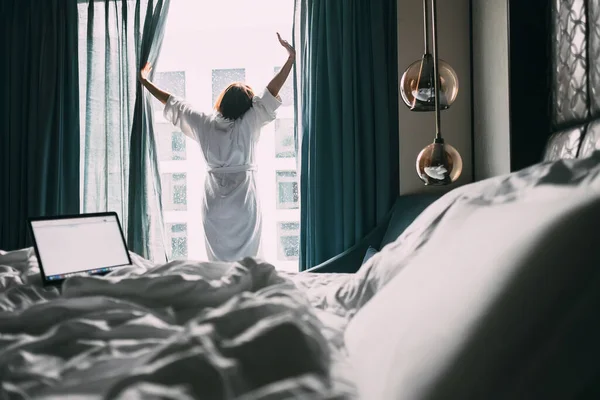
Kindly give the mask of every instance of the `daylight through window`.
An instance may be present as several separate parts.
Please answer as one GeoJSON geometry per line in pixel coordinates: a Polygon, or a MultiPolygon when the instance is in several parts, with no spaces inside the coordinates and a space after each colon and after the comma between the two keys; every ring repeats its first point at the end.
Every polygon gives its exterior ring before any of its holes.
{"type": "MultiPolygon", "coordinates": [[[[291,41],[294,0],[223,0],[218,2],[195,0],[178,0],[171,2],[164,40],[154,79],[158,86],[186,99],[202,111],[210,112],[222,90],[234,82],[243,82],[249,85],[259,94],[285,61],[287,55],[276,39],[276,32],[291,41]]],[[[257,150],[258,171],[257,183],[263,214],[262,257],[281,269],[298,270],[299,226],[299,204],[297,164],[294,141],[294,99],[292,75],[279,93],[283,103],[278,112],[278,118],[263,129],[257,150]]],[[[163,118],[163,105],[154,100],[154,114],[160,164],[162,195],[167,243],[171,245],[172,258],[206,259],[201,213],[204,180],[206,169],[199,146],[180,132],[163,118]]]]}

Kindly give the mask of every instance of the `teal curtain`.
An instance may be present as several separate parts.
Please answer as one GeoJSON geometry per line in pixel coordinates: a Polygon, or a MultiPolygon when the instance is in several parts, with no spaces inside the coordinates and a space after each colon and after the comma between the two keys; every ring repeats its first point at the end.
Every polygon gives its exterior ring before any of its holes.
{"type": "Polygon", "coordinates": [[[310,268],[346,250],[362,238],[382,220],[393,205],[399,190],[397,25],[396,0],[354,0],[344,1],[318,0],[298,0],[295,11],[294,42],[297,49],[297,129],[300,149],[301,175],[300,182],[301,206],[300,269],[310,268]]]}
{"type": "Polygon", "coordinates": [[[31,243],[27,228],[27,217],[35,216],[78,213],[80,204],[79,177],[80,156],[78,87],[77,4],[75,0],[1,0],[0,5],[0,183],[2,188],[0,198],[0,249],[9,250],[26,247],[31,243]]]}
{"type": "Polygon", "coordinates": [[[169,6],[169,0],[85,0],[79,4],[80,30],[80,66],[81,76],[83,180],[83,208],[84,212],[116,211],[120,217],[130,250],[157,262],[165,261],[165,251],[159,174],[152,120],[152,108],[147,94],[143,91],[138,79],[138,70],[149,61],[156,67],[169,6]]]}
{"type": "MultiPolygon", "coordinates": [[[[157,147],[152,116],[153,110],[150,96],[143,88],[140,82],[136,79],[136,98],[130,140],[130,146],[129,161],[129,187],[128,210],[129,214],[127,234],[127,239],[131,249],[136,249],[139,254],[156,261],[168,259],[167,249],[170,248],[165,245],[164,222],[162,214],[160,173],[159,174],[157,147]]],[[[170,0],[158,0],[155,5],[153,1],[148,1],[143,26],[141,41],[136,48],[140,51],[136,54],[138,71],[148,62],[156,66],[161,47],[170,0]]],[[[139,1],[136,6],[137,16],[141,5],[139,1]]],[[[141,21],[136,21],[139,29],[141,21]]]]}

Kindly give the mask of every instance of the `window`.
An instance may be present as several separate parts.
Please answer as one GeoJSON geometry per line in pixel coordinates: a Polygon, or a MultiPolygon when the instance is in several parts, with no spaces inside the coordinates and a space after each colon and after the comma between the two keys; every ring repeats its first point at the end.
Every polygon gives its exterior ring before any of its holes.
{"type": "MultiPolygon", "coordinates": [[[[220,93],[232,82],[243,82],[251,86],[257,96],[261,93],[288,56],[278,42],[275,32],[280,32],[285,39],[291,40],[294,8],[294,0],[263,0],[259,2],[230,0],[212,1],[178,0],[171,2],[159,62],[156,67],[155,80],[166,89],[183,97],[201,111],[210,113],[220,93]]],[[[280,92],[283,103],[274,122],[264,127],[255,150],[259,171],[256,182],[262,210],[262,256],[279,269],[298,270],[298,231],[281,229],[282,224],[299,223],[300,214],[296,170],[297,163],[294,141],[294,98],[292,74],[280,92]]],[[[172,226],[185,225],[185,230],[167,238],[174,258],[183,255],[195,259],[206,259],[201,211],[206,169],[204,157],[197,143],[184,135],[164,120],[162,104],[155,104],[154,117],[162,182],[162,200],[166,232],[173,235],[172,226]],[[176,251],[177,246],[187,250],[176,251]]]]}
{"type": "MultiPolygon", "coordinates": [[[[174,131],[174,127],[163,118],[163,114],[164,106],[157,100],[153,96],[152,100],[154,115],[154,127],[157,140],[159,161],[182,160],[186,160],[186,143],[185,136],[182,132],[174,131]]],[[[157,86],[179,97],[185,98],[186,94],[186,79],[184,71],[171,71],[169,72],[156,72],[154,79],[157,86]]]]}
{"type": "Polygon", "coordinates": [[[294,130],[294,122],[292,118],[279,118],[275,120],[275,150],[277,158],[291,158],[295,157],[294,130]]]}
{"type": "Polygon", "coordinates": [[[277,208],[282,209],[292,209],[299,208],[298,184],[295,171],[277,171],[277,208]]]}
{"type": "MultiPolygon", "coordinates": [[[[185,83],[185,71],[171,71],[169,72],[156,72],[154,76],[153,81],[157,86],[165,90],[170,93],[182,98],[186,98],[185,83]]],[[[163,106],[159,101],[153,97],[153,102],[154,110],[161,110],[162,112],[163,106]]]]}
{"type": "MultiPolygon", "coordinates": [[[[282,106],[293,106],[294,102],[293,79],[292,73],[280,91],[279,95],[282,101],[282,106]]],[[[274,74],[277,74],[281,69],[281,67],[274,67],[274,74]]]]}
{"type": "Polygon", "coordinates": [[[216,69],[212,71],[212,104],[214,105],[216,102],[218,97],[224,89],[232,83],[237,82],[245,82],[245,69],[216,69]]]}
{"type": "Polygon", "coordinates": [[[187,184],[186,173],[171,173],[169,174],[162,174],[161,179],[163,209],[167,211],[183,211],[187,209],[187,184]]]}
{"type": "MultiPolygon", "coordinates": [[[[187,159],[186,138],[182,132],[177,131],[173,131],[174,127],[172,125],[165,122],[155,122],[155,134],[158,149],[159,161],[181,161],[187,159]]],[[[158,119],[155,116],[155,121],[158,119]]]]}
{"type": "Polygon", "coordinates": [[[172,198],[173,204],[180,205],[187,205],[187,195],[186,174],[184,173],[172,174],[173,180],[173,189],[172,198]]]}
{"type": "Polygon", "coordinates": [[[278,260],[299,260],[299,251],[300,231],[299,222],[293,221],[289,222],[278,222],[278,235],[279,239],[278,244],[278,260]]]}
{"type": "Polygon", "coordinates": [[[186,156],[186,146],[185,135],[181,132],[172,132],[171,137],[171,152],[172,150],[171,159],[174,160],[185,160],[186,156]]]}
{"type": "Polygon", "coordinates": [[[183,223],[171,223],[167,225],[167,234],[170,240],[168,241],[171,245],[171,259],[186,259],[188,256],[187,227],[187,224],[183,223]]]}

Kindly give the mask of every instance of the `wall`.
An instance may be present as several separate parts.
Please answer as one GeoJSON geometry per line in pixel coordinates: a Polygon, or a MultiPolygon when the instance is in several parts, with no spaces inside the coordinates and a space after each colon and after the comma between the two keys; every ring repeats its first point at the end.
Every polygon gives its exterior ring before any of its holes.
{"type": "Polygon", "coordinates": [[[550,130],[549,105],[550,93],[548,84],[550,45],[551,38],[548,21],[550,3],[546,0],[472,0],[473,73],[474,161],[475,179],[479,180],[519,170],[539,162],[542,158],[550,130]]]}
{"type": "MultiPolygon", "coordinates": [[[[471,106],[470,27],[470,11],[469,0],[445,0],[437,2],[438,40],[438,48],[439,56],[450,64],[455,70],[459,78],[459,93],[456,101],[450,109],[442,112],[441,119],[442,133],[446,141],[459,151],[464,162],[463,172],[457,183],[450,186],[433,188],[424,186],[416,174],[415,164],[416,158],[421,149],[433,141],[435,133],[435,117],[433,113],[421,113],[411,112],[400,99],[399,121],[400,137],[400,194],[429,191],[447,191],[455,187],[472,181],[473,172],[472,151],[471,106]]],[[[414,61],[423,55],[423,4],[421,0],[398,0],[399,76],[414,61]]]]}
{"type": "Polygon", "coordinates": [[[510,172],[510,137],[509,82],[508,4],[505,0],[472,0],[473,52],[473,66],[474,104],[473,108],[474,122],[474,148],[475,180],[480,180],[485,178],[510,172]]]}

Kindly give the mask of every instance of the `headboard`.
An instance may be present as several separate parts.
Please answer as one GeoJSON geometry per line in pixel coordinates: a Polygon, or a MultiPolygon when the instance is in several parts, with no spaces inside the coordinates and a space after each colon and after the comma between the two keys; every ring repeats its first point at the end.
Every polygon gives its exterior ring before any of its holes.
{"type": "Polygon", "coordinates": [[[600,148],[600,0],[551,0],[549,29],[552,39],[550,47],[550,64],[551,70],[549,83],[551,96],[550,112],[551,122],[551,135],[545,148],[544,160],[551,160],[589,156],[593,151],[600,148]]]}

